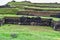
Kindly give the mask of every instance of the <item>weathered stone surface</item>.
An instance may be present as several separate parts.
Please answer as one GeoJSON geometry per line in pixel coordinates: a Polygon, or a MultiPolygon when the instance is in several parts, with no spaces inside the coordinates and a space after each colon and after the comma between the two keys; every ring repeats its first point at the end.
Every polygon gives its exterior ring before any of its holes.
{"type": "Polygon", "coordinates": [[[32,11],[28,10],[30,11],[20,11],[15,14],[20,15],[31,15],[42,16],[49,16],[56,15],[56,17],[59,13],[60,15],[60,11],[32,11]]]}

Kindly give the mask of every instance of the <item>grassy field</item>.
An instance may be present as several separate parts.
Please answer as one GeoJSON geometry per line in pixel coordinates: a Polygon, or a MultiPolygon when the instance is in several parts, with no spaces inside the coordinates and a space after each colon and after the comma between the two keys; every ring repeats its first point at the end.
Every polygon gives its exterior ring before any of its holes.
{"type": "Polygon", "coordinates": [[[9,24],[7,25],[6,23],[5,25],[0,27],[0,40],[60,40],[60,32],[58,31],[54,31],[51,27],[41,26],[34,26],[22,25],[15,25],[9,24]],[[12,39],[11,34],[17,34],[17,38],[13,38],[12,39]]]}

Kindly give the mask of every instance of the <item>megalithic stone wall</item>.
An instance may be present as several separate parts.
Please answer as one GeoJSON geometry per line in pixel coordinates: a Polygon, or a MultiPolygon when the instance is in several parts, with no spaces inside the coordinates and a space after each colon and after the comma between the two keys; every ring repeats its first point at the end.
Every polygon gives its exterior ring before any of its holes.
{"type": "Polygon", "coordinates": [[[4,19],[0,19],[0,25],[1,27],[4,23],[5,22],[4,19]]]}
{"type": "Polygon", "coordinates": [[[60,30],[60,21],[52,21],[52,24],[51,24],[54,30],[60,30]]]}
{"type": "Polygon", "coordinates": [[[5,24],[18,24],[20,22],[20,18],[18,17],[6,17],[4,18],[5,20],[5,24]]]}

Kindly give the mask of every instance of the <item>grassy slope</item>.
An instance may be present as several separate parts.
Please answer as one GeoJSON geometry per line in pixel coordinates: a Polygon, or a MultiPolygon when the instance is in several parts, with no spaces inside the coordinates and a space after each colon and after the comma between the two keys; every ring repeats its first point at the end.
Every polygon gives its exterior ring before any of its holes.
{"type": "MultiPolygon", "coordinates": [[[[0,14],[14,14],[18,11],[20,11],[24,10],[25,7],[28,8],[36,9],[41,10],[39,9],[44,10],[60,10],[60,8],[45,8],[35,7],[34,5],[36,5],[32,3],[22,2],[9,2],[8,5],[15,6],[17,7],[15,8],[0,8],[0,14]],[[32,5],[34,6],[30,6],[28,5],[32,5]],[[27,6],[29,7],[26,7],[27,6]]],[[[39,5],[39,4],[35,4],[37,5],[39,5]]],[[[47,5],[49,4],[44,4],[47,5]]],[[[55,4],[58,5],[60,4],[55,4]]],[[[41,5],[43,5],[42,3],[41,5]]],[[[50,5],[52,5],[51,3],[50,5]]]]}
{"type": "Polygon", "coordinates": [[[15,13],[20,9],[16,8],[0,8],[0,14],[13,14],[15,13]]]}
{"type": "Polygon", "coordinates": [[[60,40],[60,32],[56,31],[55,32],[52,28],[44,26],[30,26],[26,25],[28,26],[22,25],[5,25],[1,27],[0,28],[0,40],[60,40]],[[13,33],[17,34],[17,38],[13,38],[9,35],[12,34],[14,34],[13,33]]]}
{"type": "Polygon", "coordinates": [[[27,7],[26,8],[36,9],[49,10],[60,10],[60,4],[52,3],[41,3],[39,4],[35,3],[37,4],[25,2],[9,2],[8,5],[13,6],[20,8],[25,8],[26,5],[27,7]],[[48,8],[51,7],[53,8],[48,8]],[[40,6],[40,7],[39,8],[39,6],[40,6]],[[41,8],[41,6],[42,6],[42,7],[41,8]],[[55,8],[54,9],[54,7],[55,7],[55,8]]]}
{"type": "Polygon", "coordinates": [[[14,8],[0,8],[0,14],[4,14],[2,15],[7,14],[12,14],[10,15],[14,14],[13,15],[15,14],[16,16],[17,11],[22,11],[24,9],[14,8]]]}
{"type": "MultiPolygon", "coordinates": [[[[57,32],[52,29],[53,28],[42,26],[30,26],[18,25],[3,25],[5,26],[1,26],[0,29],[0,40],[60,40],[60,32],[57,31],[57,32]],[[16,33],[18,37],[17,38],[13,38],[9,35],[12,33],[16,33]]],[[[0,11],[1,12],[5,12],[7,10],[5,9],[3,10],[0,11]]],[[[2,16],[0,15],[0,17],[4,17],[2,16]]],[[[12,15],[12,16],[16,16],[14,15],[12,15]]],[[[45,18],[47,17],[42,17],[45,18]]],[[[11,11],[13,11],[12,9],[11,11]]],[[[9,16],[8,14],[7,16],[9,16]]],[[[56,19],[56,18],[55,17],[55,19],[56,19]]],[[[11,15],[10,15],[10,16],[11,16],[11,15]]]]}
{"type": "Polygon", "coordinates": [[[42,7],[40,6],[45,7],[43,6],[48,7],[60,7],[60,4],[54,3],[37,3],[39,4],[34,4],[36,5],[42,7]]]}
{"type": "Polygon", "coordinates": [[[35,3],[23,2],[10,2],[7,4],[17,6],[18,5],[22,5],[29,6],[33,6],[38,7],[45,6],[50,7],[48,6],[53,7],[60,7],[60,4],[54,3],[35,3]]]}
{"type": "Polygon", "coordinates": [[[44,10],[50,11],[51,10],[55,10],[59,11],[60,9],[60,8],[46,8],[34,7],[28,7],[30,6],[24,8],[35,10],[34,9],[39,10],[43,10],[46,11],[44,10]]]}

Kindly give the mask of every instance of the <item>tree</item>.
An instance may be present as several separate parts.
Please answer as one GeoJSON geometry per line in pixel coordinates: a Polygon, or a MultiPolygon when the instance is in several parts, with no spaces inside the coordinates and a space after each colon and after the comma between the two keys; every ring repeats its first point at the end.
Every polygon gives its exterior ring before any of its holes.
{"type": "Polygon", "coordinates": [[[14,0],[12,0],[12,2],[17,2],[14,0]]]}

